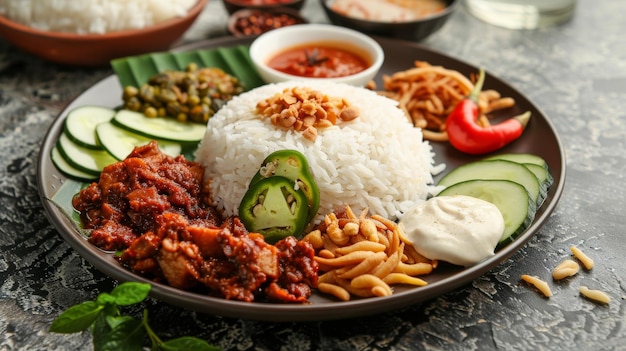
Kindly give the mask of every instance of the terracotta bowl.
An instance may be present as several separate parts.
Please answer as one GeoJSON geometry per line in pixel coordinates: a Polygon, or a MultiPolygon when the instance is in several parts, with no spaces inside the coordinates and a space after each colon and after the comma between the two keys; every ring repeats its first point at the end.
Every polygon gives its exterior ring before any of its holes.
{"type": "Polygon", "coordinates": [[[304,5],[306,0],[258,0],[254,1],[238,0],[223,0],[224,6],[228,12],[231,15],[237,11],[243,9],[259,9],[264,10],[271,9],[279,7],[286,7],[294,9],[299,11],[304,5]]]}
{"type": "Polygon", "coordinates": [[[366,34],[390,37],[413,41],[422,41],[439,30],[447,21],[451,15],[458,7],[460,0],[445,0],[447,7],[441,12],[437,14],[421,18],[417,20],[402,22],[387,22],[366,20],[348,16],[333,10],[331,5],[334,0],[319,0],[322,6],[331,23],[353,29],[366,34]]]}
{"type": "Polygon", "coordinates": [[[127,56],[151,52],[168,50],[176,41],[180,39],[193,23],[206,5],[209,0],[199,0],[188,12],[186,16],[171,19],[143,29],[118,31],[104,34],[88,34],[84,35],[60,32],[53,32],[35,29],[24,25],[13,22],[4,17],[0,16],[0,37],[24,51],[49,61],[61,64],[77,66],[103,66],[108,64],[112,59],[127,56]]]}

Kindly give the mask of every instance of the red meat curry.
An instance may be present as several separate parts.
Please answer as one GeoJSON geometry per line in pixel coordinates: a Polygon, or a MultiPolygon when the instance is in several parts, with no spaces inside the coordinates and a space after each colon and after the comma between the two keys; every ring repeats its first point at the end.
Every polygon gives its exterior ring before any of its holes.
{"type": "Polygon", "coordinates": [[[262,235],[248,232],[236,217],[223,220],[218,212],[210,205],[208,189],[203,181],[204,170],[199,164],[186,160],[183,156],[171,157],[161,153],[155,141],[145,146],[138,147],[124,160],[104,168],[98,183],[93,183],[77,194],[72,205],[79,211],[84,227],[91,230],[90,242],[103,249],[122,251],[117,257],[122,264],[137,273],[178,288],[203,290],[211,295],[243,301],[265,300],[298,303],[306,302],[317,282],[318,265],[314,260],[314,250],[309,243],[289,237],[273,245],[266,243],[262,235]]]}

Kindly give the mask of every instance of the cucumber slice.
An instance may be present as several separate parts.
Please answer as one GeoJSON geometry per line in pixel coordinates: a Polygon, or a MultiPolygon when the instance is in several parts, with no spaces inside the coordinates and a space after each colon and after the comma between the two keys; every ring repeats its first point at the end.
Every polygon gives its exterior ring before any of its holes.
{"type": "Polygon", "coordinates": [[[111,154],[104,150],[96,150],[87,148],[77,144],[70,139],[65,133],[62,133],[56,143],[60,153],[67,162],[69,164],[73,167],[84,172],[98,176],[105,166],[118,162],[111,154]]]}
{"type": "Polygon", "coordinates": [[[521,153],[509,153],[505,154],[495,155],[485,158],[484,160],[506,160],[518,163],[525,164],[535,164],[543,167],[548,169],[547,162],[541,157],[533,154],[521,153]]]}
{"type": "Polygon", "coordinates": [[[180,122],[171,118],[150,118],[141,113],[128,110],[120,110],[114,116],[112,122],[120,127],[130,131],[150,138],[187,143],[198,143],[203,137],[206,130],[206,124],[180,122]]]}
{"type": "MultiPolygon", "coordinates": [[[[135,147],[147,144],[154,139],[137,134],[117,126],[110,122],[105,122],[97,125],[96,130],[97,139],[104,149],[110,153],[114,157],[119,160],[123,160],[132,152],[135,147]]],[[[157,140],[159,147],[163,153],[172,156],[177,156],[181,154],[182,148],[181,144],[176,142],[157,140]]]]}
{"type": "Polygon", "coordinates": [[[114,110],[108,108],[97,106],[81,106],[70,111],[64,122],[64,130],[68,137],[78,145],[92,149],[101,149],[101,146],[98,144],[95,133],[95,127],[100,123],[110,121],[115,114],[114,110]]]}
{"type": "Polygon", "coordinates": [[[554,178],[546,167],[540,165],[529,163],[522,164],[527,167],[537,177],[545,195],[549,189],[554,182],[554,178]]]}
{"type": "Polygon", "coordinates": [[[506,242],[513,239],[527,228],[533,222],[537,208],[536,203],[529,195],[526,189],[521,185],[515,182],[508,180],[485,180],[475,179],[457,183],[443,190],[437,196],[456,195],[463,195],[475,197],[492,203],[499,209],[503,217],[505,225],[505,229],[503,235],[500,240],[500,243],[506,242]]]}
{"type": "Polygon", "coordinates": [[[522,164],[506,160],[486,160],[468,163],[453,170],[441,179],[438,185],[447,187],[464,181],[477,179],[488,180],[509,180],[520,184],[525,187],[532,199],[536,204],[540,203],[545,196],[545,192],[541,187],[538,178],[526,167],[522,164]]]}
{"type": "Polygon", "coordinates": [[[538,178],[542,191],[538,200],[538,205],[542,203],[545,197],[554,180],[549,170],[547,162],[541,157],[533,154],[521,153],[509,153],[505,154],[491,156],[483,160],[506,160],[522,164],[531,170],[538,178]]]}
{"type": "Polygon", "coordinates": [[[94,181],[98,177],[90,173],[84,172],[74,167],[67,162],[61,154],[55,145],[51,150],[51,159],[54,165],[64,174],[69,177],[79,181],[88,182],[94,181]]]}

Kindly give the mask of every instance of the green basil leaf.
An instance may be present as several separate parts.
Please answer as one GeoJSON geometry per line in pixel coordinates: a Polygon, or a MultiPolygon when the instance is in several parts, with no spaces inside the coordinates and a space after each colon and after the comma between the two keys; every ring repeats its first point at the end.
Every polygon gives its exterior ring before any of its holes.
{"type": "Polygon", "coordinates": [[[116,303],[116,298],[110,294],[105,292],[101,293],[100,293],[97,298],[96,301],[99,305],[114,304],[116,303]]]}
{"type": "Polygon", "coordinates": [[[182,337],[170,340],[169,340],[159,345],[161,349],[168,351],[217,351],[221,350],[221,348],[208,344],[207,342],[201,339],[193,337],[182,337]]]}
{"type": "Polygon", "coordinates": [[[145,330],[141,321],[130,317],[116,317],[108,316],[105,323],[107,327],[94,328],[93,334],[94,350],[99,351],[141,351],[145,340],[145,330]]]}
{"type": "Polygon", "coordinates": [[[107,312],[105,308],[105,311],[99,315],[95,321],[91,330],[92,334],[92,342],[94,346],[94,350],[98,350],[100,345],[106,342],[108,335],[111,331],[111,328],[107,321],[107,312]]]}
{"type": "Polygon", "coordinates": [[[134,319],[133,317],[129,316],[105,316],[105,319],[110,329],[114,329],[120,325],[120,324],[129,322],[134,319]]]}
{"type": "Polygon", "coordinates": [[[151,285],[146,283],[132,282],[126,282],[119,285],[112,290],[111,294],[115,299],[115,303],[120,306],[125,306],[134,304],[138,303],[142,301],[147,297],[149,292],[151,288],[151,285]]]}
{"type": "Polygon", "coordinates": [[[82,331],[90,327],[94,321],[95,321],[103,307],[99,305],[94,301],[87,301],[71,307],[66,310],[53,321],[50,327],[50,332],[61,333],[74,333],[82,331]]]}

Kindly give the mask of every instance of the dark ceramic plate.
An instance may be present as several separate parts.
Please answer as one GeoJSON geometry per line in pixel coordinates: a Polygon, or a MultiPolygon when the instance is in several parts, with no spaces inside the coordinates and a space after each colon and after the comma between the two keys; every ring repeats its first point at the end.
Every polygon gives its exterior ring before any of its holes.
{"type": "MultiPolygon", "coordinates": [[[[547,220],[557,204],[564,186],[565,168],[564,155],[560,141],[552,124],[534,104],[508,84],[489,74],[485,85],[517,100],[517,104],[513,111],[506,111],[510,116],[530,109],[533,116],[529,125],[521,138],[499,152],[531,153],[543,157],[548,163],[554,178],[554,183],[544,203],[531,226],[514,241],[499,249],[494,256],[472,267],[464,268],[442,264],[431,274],[423,278],[429,282],[427,286],[415,288],[398,288],[391,297],[363,299],[342,302],[314,293],[308,305],[289,305],[266,303],[247,303],[214,298],[157,284],[153,285],[152,296],[166,302],[200,312],[237,318],[273,321],[306,321],[348,318],[390,311],[430,299],[465,285],[500,264],[527,243],[547,220]]],[[[119,281],[149,281],[123,268],[115,261],[110,253],[104,252],[87,242],[74,227],[72,221],[50,200],[66,179],[59,173],[50,160],[50,152],[63,128],[63,122],[68,112],[78,106],[93,104],[115,107],[121,104],[121,88],[115,76],[110,76],[97,83],[75,99],[58,116],[46,135],[41,148],[38,166],[38,186],[45,210],[49,219],[68,243],[99,270],[119,281]]],[[[455,59],[412,43],[387,39],[378,39],[386,54],[386,61],[377,79],[382,75],[409,68],[416,59],[457,70],[466,75],[476,72],[477,68],[455,59]]],[[[445,143],[433,143],[437,163],[445,163],[448,170],[477,159],[458,152],[445,143]]],[[[249,44],[252,39],[223,38],[194,44],[181,49],[191,50],[249,44]]]]}

